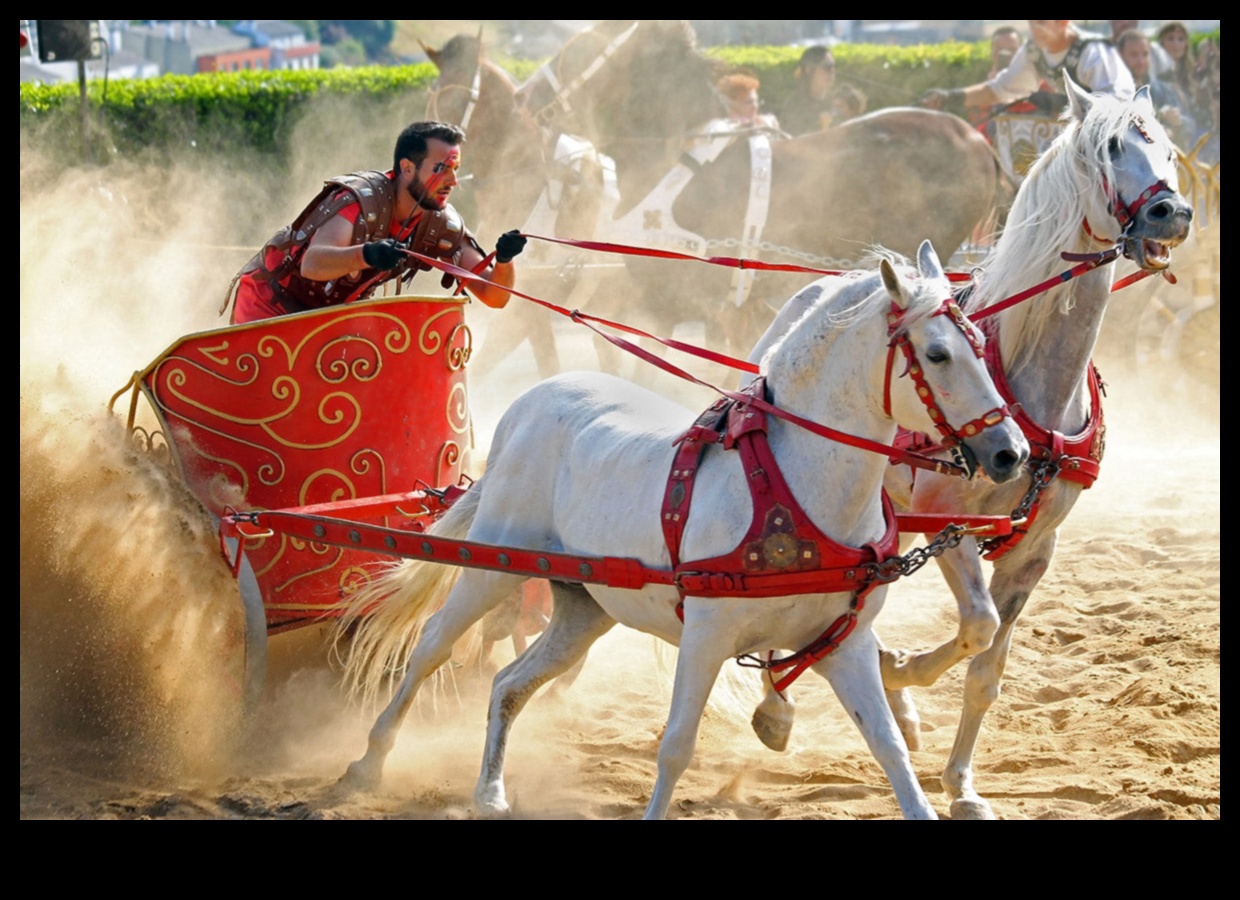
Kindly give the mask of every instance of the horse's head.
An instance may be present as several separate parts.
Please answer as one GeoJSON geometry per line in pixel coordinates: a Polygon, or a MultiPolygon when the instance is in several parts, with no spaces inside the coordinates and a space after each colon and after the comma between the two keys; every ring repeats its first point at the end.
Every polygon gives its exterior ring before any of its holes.
{"type": "Polygon", "coordinates": [[[1029,455],[1029,446],[1020,428],[1014,423],[988,372],[983,356],[984,336],[964,315],[952,298],[951,286],[930,241],[923,242],[918,253],[919,277],[909,280],[901,276],[886,257],[879,263],[882,280],[890,299],[888,326],[891,341],[884,381],[884,409],[902,428],[939,436],[944,443],[960,446],[971,473],[980,468],[995,482],[1005,482],[1019,475],[1029,455]],[[895,355],[899,348],[908,362],[901,375],[895,355]]]}
{"type": "Polygon", "coordinates": [[[649,21],[607,21],[577,35],[519,89],[517,100],[542,124],[586,138],[615,159],[622,172],[631,158],[635,167],[653,164],[650,157],[659,155],[670,141],[678,141],[688,132],[720,111],[712,85],[716,64],[696,51],[693,29],[683,20],[657,20],[649,21]]]}
{"type": "Polygon", "coordinates": [[[1104,240],[1112,237],[1124,246],[1124,253],[1144,270],[1159,271],[1171,264],[1170,250],[1187,239],[1193,215],[1192,205],[1180,194],[1177,149],[1156,117],[1148,87],[1141,87],[1131,102],[1086,92],[1064,74],[1069,103],[1066,115],[1071,124],[1068,133],[1073,143],[1073,153],[1087,199],[1085,223],[1090,233],[1104,240]]]}
{"type": "Polygon", "coordinates": [[[507,145],[513,136],[516,123],[515,86],[507,73],[487,58],[481,36],[461,35],[453,36],[440,50],[421,44],[429,59],[439,71],[439,78],[427,97],[426,118],[458,125],[468,136],[476,134],[480,140],[469,141],[465,155],[469,170],[479,178],[489,177],[506,154],[507,145]]]}

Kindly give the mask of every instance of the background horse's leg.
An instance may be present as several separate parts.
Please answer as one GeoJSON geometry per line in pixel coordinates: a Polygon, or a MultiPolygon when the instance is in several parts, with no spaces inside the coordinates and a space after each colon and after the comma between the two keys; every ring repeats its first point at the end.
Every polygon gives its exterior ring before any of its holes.
{"type": "Polygon", "coordinates": [[[442,608],[430,617],[409,659],[405,675],[395,696],[378,718],[370,732],[365,756],[350,765],[340,784],[347,788],[374,790],[381,780],[384,764],[417,691],[425,679],[451,658],[454,643],[488,611],[510,594],[521,582],[521,577],[479,570],[466,570],[448,594],[442,608]]]}
{"type": "Polygon", "coordinates": [[[935,683],[942,674],[961,660],[975,655],[989,648],[999,625],[999,618],[986,583],[974,539],[967,538],[956,548],[935,559],[957,601],[959,613],[958,631],[954,639],[932,650],[919,652],[882,649],[881,662],[884,687],[890,692],[913,686],[927,687],[935,683]]]}
{"type": "Polygon", "coordinates": [[[498,814],[509,811],[503,781],[503,768],[508,733],[516,717],[537,689],[546,682],[563,674],[583,659],[590,646],[615,624],[582,586],[553,583],[554,608],[550,624],[528,650],[498,673],[493,684],[488,714],[487,737],[482,766],[474,797],[475,807],[482,813],[498,814]]]}
{"type": "Polygon", "coordinates": [[[835,651],[813,666],[815,670],[829,681],[845,709],[858,727],[891,784],[905,819],[936,819],[937,815],[927,799],[913,770],[908,750],[898,728],[884,692],[878,662],[878,641],[869,627],[855,629],[835,651]]]}
{"type": "Polygon", "coordinates": [[[494,318],[486,339],[471,362],[480,378],[493,373],[500,363],[527,341],[533,354],[540,379],[546,379],[560,372],[560,364],[551,321],[553,313],[517,297],[494,318]]]}
{"type": "Polygon", "coordinates": [[[921,736],[921,720],[911,693],[910,689],[901,689],[894,691],[886,691],[886,698],[902,735],[909,750],[914,751],[922,749],[921,736]]]}
{"type": "Polygon", "coordinates": [[[999,611],[1000,625],[990,649],[973,658],[965,679],[963,708],[960,723],[948,763],[942,776],[942,783],[951,801],[952,819],[994,819],[994,814],[988,802],[978,795],[973,785],[973,759],[984,715],[1000,694],[1002,677],[1010,648],[1014,624],[1029,596],[1046,570],[1054,550],[1057,534],[1052,531],[1036,538],[1031,534],[1010,555],[997,561],[990,588],[999,611]]]}

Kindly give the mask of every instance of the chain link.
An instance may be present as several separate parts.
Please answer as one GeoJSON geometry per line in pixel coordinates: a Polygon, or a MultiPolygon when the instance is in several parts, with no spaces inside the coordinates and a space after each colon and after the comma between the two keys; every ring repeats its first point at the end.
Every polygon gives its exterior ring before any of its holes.
{"type": "MultiPolygon", "coordinates": [[[[1032,473],[1030,486],[1018,505],[1009,515],[1013,525],[1027,519],[1040,496],[1057,476],[1060,469],[1060,461],[1056,459],[1047,459],[1042,461],[1032,473]]],[[[978,543],[979,554],[983,555],[992,551],[1008,540],[1009,536],[982,539],[978,543]]]]}
{"type": "MultiPolygon", "coordinates": [[[[756,244],[749,243],[743,245],[749,250],[778,253],[802,263],[812,264],[820,268],[845,270],[857,268],[858,264],[856,260],[834,258],[819,256],[792,248],[764,241],[756,244]]],[[[743,242],[737,238],[706,240],[707,255],[718,255],[713,251],[740,249],[743,242]]]]}
{"type": "Polygon", "coordinates": [[[925,565],[929,560],[957,547],[969,531],[969,527],[952,523],[948,525],[923,547],[913,548],[905,554],[892,557],[880,563],[870,564],[867,568],[877,582],[889,583],[915,572],[925,565]]]}
{"type": "Polygon", "coordinates": [[[1046,459],[1034,471],[1029,488],[1017,508],[1012,511],[1011,518],[1013,522],[1022,521],[1027,518],[1033,506],[1043,491],[1047,488],[1057,475],[1059,471],[1059,461],[1054,459],[1046,459]]]}

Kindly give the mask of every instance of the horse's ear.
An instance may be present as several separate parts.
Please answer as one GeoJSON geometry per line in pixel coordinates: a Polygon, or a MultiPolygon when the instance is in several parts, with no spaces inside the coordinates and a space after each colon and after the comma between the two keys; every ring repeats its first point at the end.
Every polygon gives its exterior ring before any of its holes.
{"type": "Polygon", "coordinates": [[[893,302],[901,309],[905,309],[908,302],[903,290],[898,274],[888,259],[884,258],[880,262],[880,271],[884,286],[890,295],[893,302]]]}
{"type": "Polygon", "coordinates": [[[424,52],[433,65],[438,69],[440,68],[441,55],[439,50],[428,45],[419,38],[418,40],[424,52]]]}
{"type": "Polygon", "coordinates": [[[923,241],[919,248],[918,255],[918,264],[921,275],[926,278],[937,279],[945,279],[946,275],[938,256],[930,240],[923,241]]]}
{"type": "Polygon", "coordinates": [[[1151,115],[1156,115],[1156,111],[1154,105],[1149,85],[1142,85],[1137,91],[1134,97],[1134,102],[1143,105],[1147,107],[1151,115]]]}
{"type": "Polygon", "coordinates": [[[1093,103],[1090,94],[1074,82],[1065,69],[1063,74],[1065,89],[1073,117],[1078,121],[1083,121],[1093,103]]]}

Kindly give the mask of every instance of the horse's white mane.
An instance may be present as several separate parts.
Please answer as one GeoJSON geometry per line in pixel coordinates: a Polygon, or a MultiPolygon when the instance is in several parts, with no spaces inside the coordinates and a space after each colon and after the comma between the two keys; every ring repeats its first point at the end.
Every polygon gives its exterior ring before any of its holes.
{"type": "Polygon", "coordinates": [[[885,318],[891,299],[876,268],[885,259],[906,279],[908,302],[900,330],[904,331],[923,318],[936,312],[951,289],[946,281],[922,277],[913,263],[906,257],[882,247],[873,247],[865,253],[864,260],[875,268],[822,278],[803,290],[821,289],[820,294],[769,348],[762,358],[762,371],[769,371],[769,364],[778,356],[783,357],[789,366],[799,367],[815,345],[828,345],[838,335],[872,316],[885,318]]]}
{"type": "MultiPolygon", "coordinates": [[[[982,274],[967,306],[972,313],[1044,280],[1048,274],[1071,267],[1059,256],[1063,250],[1076,246],[1090,199],[1101,194],[1104,182],[1115,185],[1115,173],[1108,147],[1113,138],[1122,139],[1137,121],[1156,143],[1170,144],[1170,140],[1152,115],[1144,115],[1132,102],[1096,93],[1083,121],[1076,121],[1071,110],[1064,113],[1065,129],[1031,167],[1014,200],[1003,231],[994,249],[981,266],[982,274]]],[[[1004,333],[1004,356],[1014,370],[1026,362],[1019,354],[1008,355],[1007,347],[1034,347],[1049,316],[1069,310],[1073,291],[1069,286],[1052,288],[1044,302],[1031,306],[1029,314],[1005,322],[1010,328],[1019,322],[1019,333],[1004,333]]]]}

